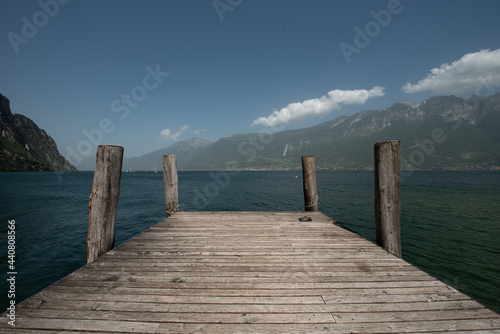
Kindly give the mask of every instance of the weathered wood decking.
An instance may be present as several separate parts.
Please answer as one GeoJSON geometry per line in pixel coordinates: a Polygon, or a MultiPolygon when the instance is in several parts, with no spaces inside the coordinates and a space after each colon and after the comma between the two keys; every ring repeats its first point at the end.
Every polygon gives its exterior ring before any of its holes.
{"type": "Polygon", "coordinates": [[[16,327],[9,327],[5,319],[1,323],[0,331],[4,333],[77,333],[81,331],[147,333],[207,332],[213,333],[244,332],[282,333],[286,332],[337,333],[461,332],[500,333],[500,316],[363,238],[334,224],[332,220],[318,212],[307,212],[313,222],[299,222],[298,218],[307,213],[298,212],[179,212],[70,275],[18,306],[16,313],[16,327]]]}

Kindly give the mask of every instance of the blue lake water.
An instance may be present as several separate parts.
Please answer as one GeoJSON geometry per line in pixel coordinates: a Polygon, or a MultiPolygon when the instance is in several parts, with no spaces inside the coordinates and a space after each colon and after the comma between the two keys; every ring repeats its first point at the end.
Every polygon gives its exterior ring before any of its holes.
{"type": "MultiPolygon", "coordinates": [[[[500,171],[414,171],[403,173],[402,192],[402,246],[404,259],[500,313],[500,171]]],[[[58,177],[56,173],[0,173],[0,274],[3,278],[0,283],[0,309],[5,310],[9,301],[7,294],[8,251],[7,236],[8,220],[15,220],[16,232],[16,303],[20,302],[86,264],[86,241],[88,225],[88,203],[94,172],[67,172],[58,177]]],[[[232,174],[217,172],[179,172],[179,209],[183,211],[303,211],[302,177],[300,171],[276,172],[241,172],[232,174]]],[[[370,240],[375,241],[373,201],[373,171],[317,171],[317,181],[319,200],[319,210],[370,240]]],[[[122,179],[116,231],[116,246],[164,219],[164,191],[162,173],[143,173],[123,174],[122,179]]]]}

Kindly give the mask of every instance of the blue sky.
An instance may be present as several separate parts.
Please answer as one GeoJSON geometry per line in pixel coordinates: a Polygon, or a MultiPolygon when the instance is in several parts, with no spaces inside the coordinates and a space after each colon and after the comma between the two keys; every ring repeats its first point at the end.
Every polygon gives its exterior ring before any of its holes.
{"type": "Polygon", "coordinates": [[[177,141],[197,137],[212,141],[237,133],[284,130],[309,126],[366,109],[379,109],[404,101],[417,104],[431,96],[452,94],[464,97],[477,93],[490,94],[500,91],[500,1],[418,1],[414,0],[356,1],[213,0],[145,1],[46,0],[34,1],[2,0],[0,6],[0,93],[10,98],[12,111],[29,117],[54,138],[61,153],[80,169],[87,169],[95,159],[97,144],[123,145],[126,157],[138,156],[170,145],[177,141]]]}

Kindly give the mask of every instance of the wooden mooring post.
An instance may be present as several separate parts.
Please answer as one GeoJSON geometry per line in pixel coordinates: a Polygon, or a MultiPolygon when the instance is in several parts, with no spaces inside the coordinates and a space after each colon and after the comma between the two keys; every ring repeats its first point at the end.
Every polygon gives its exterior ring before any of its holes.
{"type": "Polygon", "coordinates": [[[401,208],[400,190],[401,178],[401,150],[400,141],[388,141],[374,144],[375,176],[375,205],[376,231],[376,241],[381,247],[399,257],[402,255],[401,246],[401,230],[400,226],[401,208]]]}
{"type": "Polygon", "coordinates": [[[177,211],[179,205],[178,202],[178,185],[177,164],[176,155],[163,155],[163,171],[165,191],[166,218],[168,217],[177,211]]]}
{"type": "Polygon", "coordinates": [[[302,156],[303,185],[305,206],[305,211],[318,211],[318,199],[316,182],[315,165],[315,156],[302,156]]]}
{"type": "Polygon", "coordinates": [[[107,252],[113,248],[115,240],[115,231],[118,203],[119,199],[121,175],[124,147],[108,145],[99,145],[97,149],[94,177],[89,203],[90,212],[89,217],[89,224],[87,240],[87,263],[91,262],[101,255],[107,252]]]}

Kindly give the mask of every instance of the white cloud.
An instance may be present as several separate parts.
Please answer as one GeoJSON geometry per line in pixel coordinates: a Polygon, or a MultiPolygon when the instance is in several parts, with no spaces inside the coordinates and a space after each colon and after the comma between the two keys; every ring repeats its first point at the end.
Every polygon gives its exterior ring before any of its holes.
{"type": "Polygon", "coordinates": [[[486,49],[478,52],[466,54],[460,59],[449,64],[445,63],[438,68],[431,69],[427,77],[421,80],[416,84],[408,83],[401,88],[405,93],[414,93],[429,90],[439,94],[459,94],[468,93],[481,95],[494,92],[493,87],[500,86],[500,49],[493,51],[486,49]]]}
{"type": "Polygon", "coordinates": [[[306,100],[302,102],[292,103],[278,111],[275,111],[267,117],[260,117],[253,121],[252,126],[258,125],[269,126],[275,126],[284,124],[309,117],[326,114],[334,110],[341,109],[341,104],[347,105],[350,104],[364,104],[370,98],[383,96],[385,87],[376,86],[369,90],[333,90],[329,92],[327,97],[326,95],[319,98],[306,100]]]}
{"type": "Polygon", "coordinates": [[[172,140],[177,141],[180,136],[188,129],[188,126],[184,125],[185,126],[180,127],[178,131],[175,133],[172,132],[169,128],[165,129],[160,132],[160,137],[163,139],[168,140],[172,140]]]}

